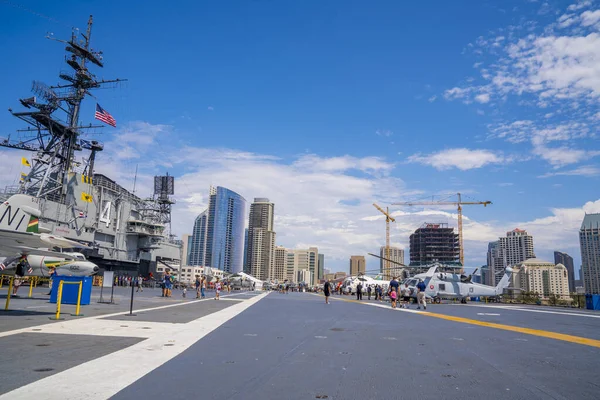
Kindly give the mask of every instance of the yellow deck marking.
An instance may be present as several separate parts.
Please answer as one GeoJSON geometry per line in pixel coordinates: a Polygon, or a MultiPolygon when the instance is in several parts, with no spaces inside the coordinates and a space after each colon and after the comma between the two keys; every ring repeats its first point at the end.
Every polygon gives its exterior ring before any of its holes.
{"type": "MultiPolygon", "coordinates": [[[[542,337],[574,343],[593,347],[600,348],[600,340],[591,339],[587,338],[564,334],[544,330],[540,330],[509,325],[487,322],[466,318],[453,316],[425,311],[419,312],[411,310],[399,309],[401,308],[394,309],[387,307],[383,307],[383,304],[364,303],[357,300],[345,299],[330,296],[330,299],[340,300],[342,301],[380,307],[396,311],[412,311],[411,314],[415,314],[468,324],[497,329],[515,332],[542,337]]],[[[316,295],[321,297],[321,295],[316,295]]]]}
{"type": "Polygon", "coordinates": [[[496,323],[487,322],[471,319],[446,315],[442,314],[427,312],[421,312],[420,315],[438,318],[452,321],[498,329],[526,334],[558,340],[595,347],[600,348],[600,340],[591,339],[575,336],[548,331],[514,326],[496,323]]]}

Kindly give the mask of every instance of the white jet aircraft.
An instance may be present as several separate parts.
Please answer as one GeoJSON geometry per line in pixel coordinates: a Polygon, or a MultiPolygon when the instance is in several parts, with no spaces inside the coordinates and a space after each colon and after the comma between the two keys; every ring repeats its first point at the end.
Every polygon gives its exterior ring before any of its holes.
{"type": "Polygon", "coordinates": [[[34,197],[21,194],[11,196],[6,202],[0,204],[0,256],[7,257],[0,264],[0,271],[5,272],[19,267],[26,272],[22,275],[37,276],[50,276],[50,268],[55,268],[58,275],[77,276],[88,276],[98,272],[98,266],[86,260],[82,253],[49,251],[49,248],[90,248],[87,245],[62,237],[47,233],[38,233],[38,218],[42,212],[38,209],[39,199],[34,197]]]}

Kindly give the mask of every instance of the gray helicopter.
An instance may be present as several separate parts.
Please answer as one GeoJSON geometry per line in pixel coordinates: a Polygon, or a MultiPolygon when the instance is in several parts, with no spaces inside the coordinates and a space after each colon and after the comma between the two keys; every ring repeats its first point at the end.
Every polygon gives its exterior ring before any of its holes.
{"type": "MultiPolygon", "coordinates": [[[[408,286],[411,291],[411,297],[416,298],[417,290],[417,285],[419,281],[423,281],[426,287],[425,294],[426,298],[436,303],[440,302],[442,298],[459,299],[463,304],[467,302],[467,298],[472,297],[496,297],[502,294],[504,289],[509,286],[511,280],[512,272],[512,268],[506,268],[506,272],[496,287],[486,285],[472,282],[472,274],[468,275],[460,274],[453,272],[442,264],[436,263],[429,266],[427,272],[418,274],[404,279],[401,283],[402,288],[408,286]]],[[[403,264],[391,260],[387,260],[395,264],[410,268],[403,264]]],[[[385,260],[387,259],[371,254],[371,255],[385,260]]]]}

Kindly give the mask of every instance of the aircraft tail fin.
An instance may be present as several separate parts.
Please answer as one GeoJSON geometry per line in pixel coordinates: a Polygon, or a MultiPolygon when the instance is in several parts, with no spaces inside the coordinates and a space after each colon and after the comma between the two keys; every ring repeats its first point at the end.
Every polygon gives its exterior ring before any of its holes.
{"type": "Polygon", "coordinates": [[[505,274],[502,278],[498,284],[495,289],[495,294],[496,296],[502,294],[504,289],[505,288],[509,286],[512,274],[512,268],[508,267],[505,270],[505,274]]]}
{"type": "Polygon", "coordinates": [[[0,230],[14,231],[19,232],[38,232],[38,217],[42,214],[38,208],[38,199],[31,196],[20,194],[11,196],[7,201],[0,204],[0,230]]]}

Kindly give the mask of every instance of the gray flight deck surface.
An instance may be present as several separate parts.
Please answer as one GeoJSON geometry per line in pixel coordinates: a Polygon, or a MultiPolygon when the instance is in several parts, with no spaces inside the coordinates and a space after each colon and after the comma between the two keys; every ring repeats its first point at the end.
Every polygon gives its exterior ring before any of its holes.
{"type": "MultiPolygon", "coordinates": [[[[86,317],[78,320],[72,317],[63,325],[47,320],[48,315],[20,315],[15,311],[0,315],[0,342],[4,359],[11,362],[0,365],[0,398],[27,398],[27,393],[9,392],[20,385],[36,390],[35,381],[51,375],[46,386],[61,381],[61,374],[76,373],[78,368],[95,372],[89,360],[112,353],[129,371],[143,368],[155,358],[188,339],[188,346],[152,366],[129,381],[113,378],[115,383],[103,395],[88,388],[93,382],[71,382],[90,392],[79,398],[149,399],[201,398],[206,399],[372,399],[384,397],[414,399],[600,399],[600,313],[549,307],[471,304],[465,305],[430,305],[425,313],[389,309],[389,304],[365,300],[360,305],[347,296],[334,296],[330,305],[325,305],[323,297],[307,293],[286,294],[257,292],[233,293],[220,301],[211,300],[194,301],[192,291],[185,300],[176,290],[172,299],[161,298],[157,289],[136,294],[136,317],[113,314],[128,310],[126,299],[127,288],[117,288],[121,305],[92,305],[81,308],[86,317]],[[140,359],[124,354],[126,346],[133,349],[140,359]],[[7,331],[22,328],[26,331],[13,334],[7,331]],[[199,332],[204,325],[212,327],[204,333],[199,332]],[[158,345],[143,345],[158,339],[158,345]],[[54,371],[34,371],[47,367],[54,371]],[[64,326],[64,335],[56,334],[64,326]]],[[[19,299],[27,307],[42,307],[41,300],[19,299]]],[[[51,309],[28,308],[43,313],[51,313],[51,309]]],[[[64,398],[78,398],[76,391],[64,398]]],[[[99,371],[111,372],[99,363],[99,371]]]]}

